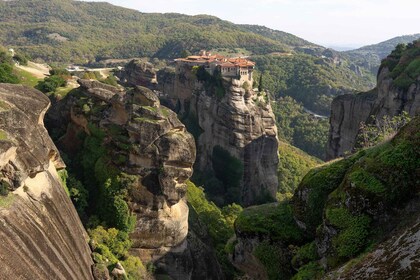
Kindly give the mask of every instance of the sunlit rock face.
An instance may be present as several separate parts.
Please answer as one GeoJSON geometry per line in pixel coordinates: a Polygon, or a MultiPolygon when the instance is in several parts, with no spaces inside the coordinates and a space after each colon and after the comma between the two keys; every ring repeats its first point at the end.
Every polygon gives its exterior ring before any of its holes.
{"type": "Polygon", "coordinates": [[[0,257],[2,264],[1,279],[93,279],[91,268],[93,264],[90,255],[90,250],[87,244],[87,236],[75,209],[61,184],[56,170],[65,167],[43,124],[43,118],[50,104],[48,98],[40,92],[18,85],[0,84],[0,184],[2,188],[0,199],[0,257]]]}

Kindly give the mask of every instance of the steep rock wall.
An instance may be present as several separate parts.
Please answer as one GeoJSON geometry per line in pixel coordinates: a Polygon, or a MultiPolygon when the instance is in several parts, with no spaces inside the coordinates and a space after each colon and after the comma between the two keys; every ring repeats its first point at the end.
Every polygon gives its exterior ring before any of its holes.
{"type": "Polygon", "coordinates": [[[57,104],[49,113],[49,127],[53,130],[66,132],[57,145],[66,152],[76,154],[83,144],[73,145],[77,140],[77,134],[82,133],[89,134],[92,126],[98,127],[105,136],[102,144],[106,149],[106,157],[107,165],[118,171],[128,175],[132,179],[127,191],[126,201],[130,210],[136,217],[135,229],[129,234],[133,243],[130,253],[139,257],[145,263],[152,262],[159,268],[159,272],[168,275],[174,279],[198,279],[197,274],[217,275],[217,269],[213,273],[214,267],[220,268],[214,256],[209,256],[215,266],[211,266],[203,260],[209,255],[209,248],[201,249],[196,246],[196,240],[188,224],[189,210],[185,199],[186,182],[192,174],[192,168],[196,154],[194,139],[187,131],[174,112],[161,105],[155,93],[144,87],[139,87],[126,91],[94,81],[79,80],[80,89],[57,104]],[[195,269],[200,266],[202,270],[195,269]]]}
{"type": "MultiPolygon", "coordinates": [[[[380,68],[377,80],[377,87],[373,90],[367,93],[362,93],[354,95],[345,95],[336,97],[332,103],[331,110],[330,129],[327,147],[327,159],[333,159],[344,155],[349,152],[352,152],[357,143],[357,138],[361,121],[362,122],[368,123],[372,120],[371,115],[380,120],[384,116],[392,117],[400,114],[404,111],[413,116],[420,114],[420,76],[418,75],[411,80],[411,83],[403,87],[396,85],[396,79],[407,79],[407,74],[411,74],[415,76],[418,71],[415,67],[407,67],[407,65],[414,65],[420,58],[412,57],[403,54],[401,58],[395,59],[394,55],[390,55],[380,68]],[[397,76],[395,68],[405,66],[412,72],[402,74],[397,76]],[[391,71],[388,65],[394,63],[391,71]]],[[[420,46],[418,42],[412,48],[412,50],[419,52],[420,46]]]]}
{"type": "Polygon", "coordinates": [[[0,84],[0,182],[4,193],[9,192],[8,196],[0,195],[0,259],[2,263],[0,279],[93,279],[91,268],[93,264],[87,242],[87,236],[74,207],[60,182],[56,169],[65,167],[43,124],[43,118],[49,106],[49,99],[38,91],[21,86],[16,85],[0,84]]]}
{"type": "Polygon", "coordinates": [[[203,83],[198,81],[195,75],[187,65],[178,69],[176,73],[158,74],[158,78],[163,77],[159,82],[159,88],[163,90],[162,98],[175,109],[178,109],[181,114],[185,114],[196,122],[197,130],[195,134],[198,156],[195,166],[199,171],[204,172],[214,169],[212,165],[214,151],[214,147],[220,147],[243,163],[243,176],[240,183],[240,202],[244,205],[251,205],[256,203],[264,196],[274,197],[278,186],[277,173],[278,155],[277,149],[278,145],[277,132],[274,115],[267,97],[262,93],[255,92],[251,89],[244,89],[240,81],[233,79],[223,79],[224,94],[217,94],[203,83]]]}

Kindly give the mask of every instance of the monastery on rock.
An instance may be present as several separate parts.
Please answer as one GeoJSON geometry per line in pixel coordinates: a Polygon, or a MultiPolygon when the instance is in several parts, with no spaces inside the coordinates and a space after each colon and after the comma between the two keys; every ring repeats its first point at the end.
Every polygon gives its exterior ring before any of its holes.
{"type": "Polygon", "coordinates": [[[195,66],[203,66],[209,74],[213,74],[216,69],[220,71],[222,77],[233,78],[241,81],[241,83],[247,82],[252,85],[253,81],[253,76],[252,76],[255,65],[255,63],[244,58],[239,57],[233,58],[228,58],[217,54],[213,55],[209,52],[202,50],[199,55],[195,55],[189,56],[185,58],[181,58],[175,59],[177,66],[176,68],[179,72],[180,67],[187,65],[192,67],[195,66]]]}

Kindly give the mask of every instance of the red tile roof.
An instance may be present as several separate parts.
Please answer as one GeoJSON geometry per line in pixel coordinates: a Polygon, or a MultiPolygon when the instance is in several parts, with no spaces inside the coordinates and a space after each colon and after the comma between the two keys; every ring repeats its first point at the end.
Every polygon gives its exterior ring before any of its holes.
{"type": "Polygon", "coordinates": [[[221,55],[215,54],[217,55],[197,55],[189,56],[186,58],[181,58],[174,60],[176,61],[189,62],[204,63],[202,64],[213,62],[221,62],[220,66],[223,67],[243,67],[245,68],[250,67],[254,67],[255,63],[244,58],[239,57],[235,58],[227,58],[221,55]]]}

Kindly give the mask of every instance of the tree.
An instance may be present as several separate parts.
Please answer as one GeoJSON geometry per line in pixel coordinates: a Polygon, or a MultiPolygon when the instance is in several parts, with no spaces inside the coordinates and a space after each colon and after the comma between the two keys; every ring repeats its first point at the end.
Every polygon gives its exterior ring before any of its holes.
{"type": "Polygon", "coordinates": [[[258,89],[259,92],[262,92],[264,88],[263,87],[263,74],[262,72],[259,78],[258,89]]]}
{"type": "Polygon", "coordinates": [[[365,148],[374,146],[391,138],[396,135],[399,130],[411,120],[410,115],[404,111],[399,115],[392,117],[385,115],[381,119],[377,119],[375,116],[371,116],[373,123],[367,125],[365,122],[361,122],[359,128],[358,143],[361,148],[365,148]]]}
{"type": "Polygon", "coordinates": [[[181,57],[185,58],[192,55],[190,51],[188,50],[183,50],[181,53],[181,57]]]}

